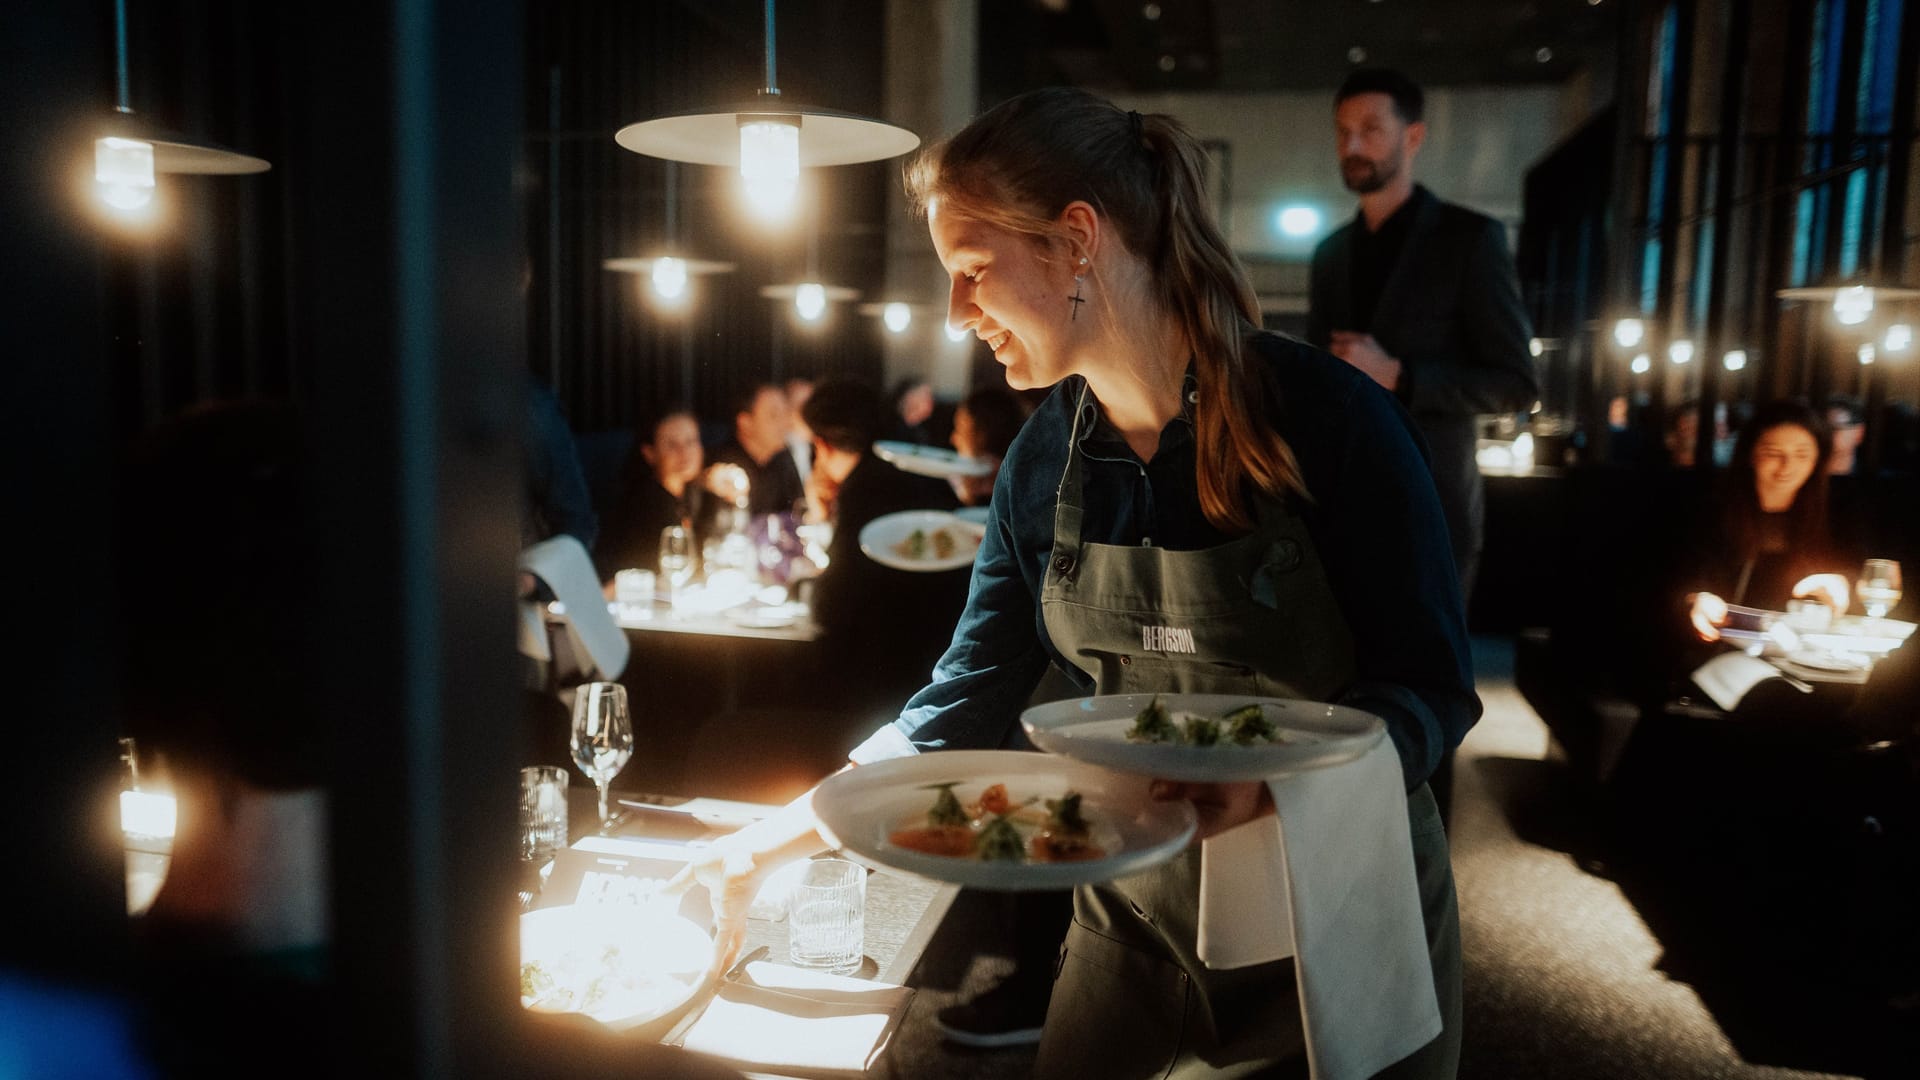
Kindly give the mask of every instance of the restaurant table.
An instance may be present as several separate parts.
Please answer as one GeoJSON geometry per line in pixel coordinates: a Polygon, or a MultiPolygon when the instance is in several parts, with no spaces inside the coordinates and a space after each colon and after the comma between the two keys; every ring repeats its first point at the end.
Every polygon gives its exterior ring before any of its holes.
{"type": "MultiPolygon", "coordinates": [[[[958,887],[876,870],[869,874],[865,902],[864,963],[853,977],[906,986],[927,947],[957,895],[958,887]]],[[[692,826],[680,816],[654,813],[610,802],[612,825],[604,830],[598,822],[597,795],[591,784],[569,783],[569,845],[594,837],[645,839],[667,835],[684,838],[692,833],[692,826]]],[[[787,921],[750,918],[742,955],[763,944],[769,947],[766,961],[788,966],[787,921]]],[[[661,806],[683,805],[690,799],[614,791],[615,798],[661,806]]],[[[772,813],[778,807],[740,803],[725,804],[742,812],[772,813]]],[[[701,838],[717,837],[732,829],[712,827],[699,834],[701,838]]],[[[781,1074],[747,1072],[750,1077],[777,1077],[781,1074]]]]}

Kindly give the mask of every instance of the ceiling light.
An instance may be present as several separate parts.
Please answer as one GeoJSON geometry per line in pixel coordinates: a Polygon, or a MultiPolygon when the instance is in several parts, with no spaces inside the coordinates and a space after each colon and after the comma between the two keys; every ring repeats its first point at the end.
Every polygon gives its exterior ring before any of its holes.
{"type": "Polygon", "coordinates": [[[1874,304],[1873,291],[1865,286],[1853,286],[1842,290],[1833,298],[1833,309],[1835,318],[1844,325],[1856,325],[1866,320],[1871,314],[1874,304]]]}
{"type": "Polygon", "coordinates": [[[683,256],[664,254],[651,257],[632,257],[610,258],[603,261],[603,268],[611,271],[647,275],[653,296],[670,303],[686,298],[688,285],[694,277],[730,272],[736,268],[732,263],[687,258],[683,256]]]}
{"type": "Polygon", "coordinates": [[[1630,369],[1635,374],[1645,374],[1652,368],[1649,354],[1641,352],[1632,359],[1630,369]]]}
{"type": "Polygon", "coordinates": [[[1543,46],[1537,49],[1534,53],[1534,58],[1536,62],[1543,64],[1550,62],[1553,58],[1554,54],[1552,48],[1543,46]]]}
{"type": "Polygon", "coordinates": [[[824,316],[829,302],[838,302],[857,299],[859,295],[857,290],[840,286],[827,285],[814,281],[793,284],[782,284],[765,286],[760,289],[760,295],[769,299],[788,300],[792,302],[796,313],[806,322],[817,322],[824,316]]]}
{"type": "Polygon", "coordinates": [[[1529,344],[1529,351],[1530,355],[1537,358],[1543,355],[1544,351],[1544,346],[1540,338],[1535,337],[1530,339],[1529,344]]]}
{"type": "Polygon", "coordinates": [[[1857,357],[1860,364],[1864,366],[1873,364],[1876,359],[1876,346],[1870,342],[1861,344],[1857,351],[1857,357]]]}
{"type": "Polygon", "coordinates": [[[1358,46],[1353,46],[1346,52],[1347,60],[1352,64],[1361,64],[1366,62],[1368,55],[1367,51],[1364,47],[1358,46]]]}
{"type": "Polygon", "coordinates": [[[1280,209],[1276,215],[1275,222],[1280,232],[1288,237],[1301,238],[1312,236],[1320,229],[1322,220],[1320,212],[1313,207],[1302,205],[1290,205],[1280,209]]]}
{"type": "Polygon", "coordinates": [[[155,183],[154,146],[146,141],[114,137],[105,137],[95,140],[95,176],[103,201],[116,209],[133,210],[147,205],[152,199],[155,183]]]}
{"type": "Polygon", "coordinates": [[[616,143],[633,152],[688,163],[740,168],[745,196],[756,214],[769,217],[785,213],[793,204],[799,168],[882,160],[906,153],[919,145],[919,137],[905,129],[863,116],[792,104],[785,101],[775,83],[775,0],[765,0],[765,85],[753,100],[732,105],[694,109],[631,124],[616,132],[616,143]]]}
{"type": "Polygon", "coordinates": [[[1157,3],[1146,3],[1142,9],[1142,14],[1145,19],[1149,21],[1155,21],[1159,20],[1162,14],[1161,6],[1157,3]]]}
{"type": "Polygon", "coordinates": [[[1670,362],[1675,365],[1686,365],[1692,361],[1694,354],[1694,347],[1692,341],[1681,339],[1670,343],[1668,353],[1670,362]]]}
{"type": "Polygon", "coordinates": [[[1902,323],[1889,326],[1884,337],[1883,346],[1888,353],[1906,353],[1911,347],[1913,338],[1911,325],[1902,323]]]}
{"type": "Polygon", "coordinates": [[[897,334],[905,332],[911,324],[912,318],[911,310],[907,304],[899,302],[892,302],[885,305],[882,317],[885,325],[889,331],[897,334]]]}
{"type": "Polygon", "coordinates": [[[1643,320],[1636,318],[1624,318],[1617,321],[1613,329],[1614,339],[1619,346],[1630,349],[1638,346],[1644,338],[1645,327],[1643,320]]]}
{"type": "Polygon", "coordinates": [[[1744,369],[1747,365],[1747,353],[1743,350],[1730,350],[1723,358],[1723,367],[1728,371],[1738,371],[1744,369]]]}
{"type": "Polygon", "coordinates": [[[126,2],[115,0],[116,106],[95,141],[95,178],[102,201],[118,211],[135,211],[146,207],[153,200],[156,173],[197,174],[245,174],[267,171],[271,166],[267,161],[149,124],[135,114],[131,106],[126,2]]]}

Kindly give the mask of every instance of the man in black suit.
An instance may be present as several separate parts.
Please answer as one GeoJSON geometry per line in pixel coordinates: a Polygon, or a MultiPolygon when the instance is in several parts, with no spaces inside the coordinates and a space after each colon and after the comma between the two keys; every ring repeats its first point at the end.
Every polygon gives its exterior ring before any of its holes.
{"type": "Polygon", "coordinates": [[[1399,72],[1375,69],[1353,72],[1335,95],[1335,124],[1342,181],[1361,198],[1358,215],[1317,247],[1311,269],[1308,339],[1365,372],[1402,400],[1426,437],[1464,597],[1471,597],[1482,541],[1483,489],[1476,461],[1476,415],[1529,410],[1539,393],[1529,348],[1531,332],[1502,225],[1484,215],[1439,200],[1413,180],[1412,165],[1425,137],[1422,90],[1399,72]]]}

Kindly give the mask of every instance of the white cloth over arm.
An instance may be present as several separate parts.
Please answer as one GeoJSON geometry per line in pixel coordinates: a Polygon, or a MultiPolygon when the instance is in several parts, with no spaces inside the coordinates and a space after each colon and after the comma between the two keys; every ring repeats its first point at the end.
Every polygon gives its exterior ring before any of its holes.
{"type": "Polygon", "coordinates": [[[1269,781],[1277,812],[1203,842],[1198,955],[1210,967],[1225,969],[1295,957],[1310,1068],[1314,1080],[1362,1080],[1429,1043],[1442,1030],[1416,879],[1402,770],[1393,744],[1384,740],[1355,762],[1269,781]]]}
{"type": "Polygon", "coordinates": [[[519,556],[519,568],[543,581],[565,608],[564,621],[574,654],[591,664],[594,672],[602,679],[616,680],[623,671],[629,656],[629,642],[610,612],[594,567],[584,546],[571,535],[561,534],[525,549],[519,556]]]}

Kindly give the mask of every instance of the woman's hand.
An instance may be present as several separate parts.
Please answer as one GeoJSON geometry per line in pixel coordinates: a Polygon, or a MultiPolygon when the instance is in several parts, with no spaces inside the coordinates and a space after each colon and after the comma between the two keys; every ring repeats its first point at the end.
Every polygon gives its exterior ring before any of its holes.
{"type": "Polygon", "coordinates": [[[714,917],[714,957],[706,978],[717,979],[737,958],[744,940],[749,908],[766,880],[785,865],[827,848],[811,810],[812,789],[770,816],[735,833],[719,839],[661,887],[662,896],[680,895],[696,883],[708,888],[714,917]]]}
{"type": "Polygon", "coordinates": [[[1841,574],[1823,573],[1807,576],[1793,586],[1792,596],[1796,598],[1807,597],[1817,599],[1833,608],[1836,616],[1844,614],[1850,605],[1850,588],[1846,578],[1841,574]]]}
{"type": "Polygon", "coordinates": [[[764,867],[748,845],[737,841],[738,833],[715,842],[700,858],[690,862],[662,887],[662,895],[679,895],[696,883],[707,889],[712,903],[715,948],[710,968],[703,976],[703,982],[717,978],[733,964],[743,946],[751,903],[770,874],[773,867],[764,867]]]}
{"type": "Polygon", "coordinates": [[[1720,637],[1719,627],[1725,624],[1729,614],[1726,602],[1715,594],[1703,591],[1693,595],[1690,608],[1690,620],[1701,641],[1718,641],[1720,637]]]}
{"type": "Polygon", "coordinates": [[[1193,805],[1200,820],[1194,840],[1199,841],[1275,812],[1270,790],[1264,782],[1221,783],[1191,783],[1155,779],[1150,788],[1150,795],[1155,801],[1189,800],[1193,805]]]}

